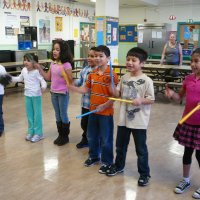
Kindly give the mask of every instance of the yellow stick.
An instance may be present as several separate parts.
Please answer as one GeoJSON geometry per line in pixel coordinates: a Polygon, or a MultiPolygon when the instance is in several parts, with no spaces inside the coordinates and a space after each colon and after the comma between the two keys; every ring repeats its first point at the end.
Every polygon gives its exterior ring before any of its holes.
{"type": "Polygon", "coordinates": [[[107,99],[111,100],[123,102],[130,103],[134,103],[132,102],[134,101],[130,100],[123,99],[110,97],[107,99]]]}
{"type": "Polygon", "coordinates": [[[69,85],[69,80],[63,68],[61,68],[61,74],[65,80],[67,85],[68,87],[69,85]]]}
{"type": "Polygon", "coordinates": [[[200,109],[200,104],[197,105],[197,106],[186,115],[179,121],[179,124],[183,124],[193,113],[200,109]]]}

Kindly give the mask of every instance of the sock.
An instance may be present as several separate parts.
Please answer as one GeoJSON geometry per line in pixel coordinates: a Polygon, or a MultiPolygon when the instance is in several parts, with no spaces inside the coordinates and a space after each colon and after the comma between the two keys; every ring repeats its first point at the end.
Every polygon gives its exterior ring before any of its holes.
{"type": "Polygon", "coordinates": [[[190,178],[188,176],[187,178],[185,177],[182,178],[188,183],[190,182],[190,178]]]}

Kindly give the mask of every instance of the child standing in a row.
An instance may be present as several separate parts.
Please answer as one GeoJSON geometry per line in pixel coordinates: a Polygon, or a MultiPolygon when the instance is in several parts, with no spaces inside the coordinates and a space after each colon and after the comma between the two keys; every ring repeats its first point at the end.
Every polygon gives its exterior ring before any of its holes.
{"type": "Polygon", "coordinates": [[[66,82],[62,74],[63,70],[66,74],[70,83],[71,82],[72,82],[73,77],[72,76],[72,69],[71,64],[73,61],[73,57],[69,46],[67,42],[62,40],[57,40],[53,43],[52,48],[52,52],[51,57],[53,61],[50,66],[50,70],[46,73],[39,65],[36,66],[39,70],[41,74],[45,79],[46,80],[51,81],[51,100],[54,108],[56,120],[57,128],[59,135],[54,141],[54,144],[61,146],[69,142],[70,124],[67,111],[68,109],[69,99],[69,95],[68,86],[66,86],[66,82]]]}
{"type": "MultiPolygon", "coordinates": [[[[105,174],[107,170],[113,162],[113,131],[114,127],[113,116],[113,102],[107,99],[110,95],[109,88],[111,83],[110,70],[109,66],[107,65],[110,58],[110,52],[109,48],[103,45],[101,45],[96,48],[95,57],[96,64],[98,68],[91,72],[89,75],[85,86],[78,88],[74,86],[70,86],[71,90],[84,94],[85,93],[91,92],[90,103],[90,111],[97,110],[97,112],[89,115],[88,128],[88,135],[87,135],[89,146],[89,157],[84,164],[88,167],[93,165],[101,160],[102,164],[99,170],[99,173],[105,174]]],[[[117,76],[113,71],[113,77],[115,86],[118,82],[117,76]]]]}
{"type": "Polygon", "coordinates": [[[116,148],[116,155],[115,164],[108,169],[106,173],[107,176],[113,176],[124,171],[128,146],[130,139],[130,135],[132,134],[134,139],[137,158],[138,171],[140,175],[138,182],[138,186],[144,186],[148,185],[150,176],[150,171],[148,159],[148,150],[146,142],[147,138],[147,128],[149,121],[151,106],[155,99],[154,92],[153,81],[141,71],[144,65],[147,58],[147,52],[140,48],[136,47],[129,50],[127,54],[126,61],[126,66],[128,73],[121,77],[120,82],[117,87],[114,91],[114,96],[133,101],[132,103],[128,103],[120,102],[120,111],[118,127],[117,131],[116,148]]]}
{"type": "MultiPolygon", "coordinates": [[[[87,59],[88,65],[81,70],[80,74],[80,78],[75,81],[75,85],[79,87],[82,86],[84,86],[86,83],[87,78],[90,72],[94,70],[96,66],[95,59],[95,53],[96,47],[92,47],[89,51],[87,59]]],[[[87,116],[82,117],[81,122],[81,127],[83,131],[82,138],[81,140],[76,146],[78,149],[86,147],[88,147],[87,132],[88,121],[89,115],[85,115],[87,116]]],[[[89,112],[90,104],[90,92],[82,95],[81,103],[82,111],[81,113],[83,114],[89,112]]]]}
{"type": "MultiPolygon", "coordinates": [[[[184,146],[184,152],[182,161],[183,163],[183,179],[179,183],[174,190],[177,194],[183,193],[186,189],[190,187],[191,183],[190,182],[190,171],[192,160],[192,156],[194,151],[196,151],[195,155],[197,160],[200,168],[200,110],[198,110],[191,116],[182,124],[177,125],[173,136],[179,143],[184,146]]],[[[185,108],[183,113],[183,117],[186,115],[194,108],[200,103],[200,48],[198,48],[192,53],[191,62],[192,74],[186,76],[184,82],[183,80],[183,85],[179,93],[176,93],[172,90],[167,87],[166,90],[166,95],[167,97],[176,101],[181,101],[182,97],[186,97],[186,103],[185,108]]],[[[193,197],[196,199],[200,199],[200,188],[194,192],[193,197]]]]}
{"type": "Polygon", "coordinates": [[[42,115],[42,99],[41,94],[42,96],[41,88],[44,92],[45,88],[46,90],[47,84],[46,82],[40,74],[38,70],[34,68],[34,64],[38,62],[38,56],[30,54],[25,54],[24,57],[24,67],[22,70],[20,75],[16,77],[12,77],[12,82],[24,82],[24,86],[25,86],[24,90],[25,100],[26,111],[28,122],[28,133],[26,137],[26,140],[33,142],[37,142],[45,137],[43,137],[42,115]]]}

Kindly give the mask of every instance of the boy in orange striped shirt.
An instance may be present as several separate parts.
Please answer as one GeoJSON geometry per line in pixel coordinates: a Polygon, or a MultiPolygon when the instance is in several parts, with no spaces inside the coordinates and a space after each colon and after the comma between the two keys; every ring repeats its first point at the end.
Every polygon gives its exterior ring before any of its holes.
{"type": "MultiPolygon", "coordinates": [[[[90,102],[90,111],[97,110],[97,112],[90,114],[88,124],[88,133],[87,137],[89,146],[89,158],[85,161],[84,165],[88,167],[91,166],[100,161],[103,163],[99,170],[99,173],[105,174],[107,170],[113,162],[113,132],[114,128],[113,115],[114,112],[113,107],[113,101],[107,99],[111,96],[109,88],[111,83],[110,70],[109,66],[107,64],[110,59],[110,50],[107,46],[101,45],[96,48],[95,57],[95,61],[98,67],[98,68],[91,72],[88,76],[85,87],[78,88],[74,86],[70,86],[71,91],[72,90],[83,94],[91,91],[90,102]]],[[[113,76],[114,84],[117,85],[118,81],[117,75],[113,72],[113,76]]]]}

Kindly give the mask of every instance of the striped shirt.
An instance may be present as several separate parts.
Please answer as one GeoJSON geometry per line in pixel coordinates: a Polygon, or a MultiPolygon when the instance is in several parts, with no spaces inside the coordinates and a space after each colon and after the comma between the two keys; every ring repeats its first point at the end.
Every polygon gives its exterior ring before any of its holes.
{"type": "MultiPolygon", "coordinates": [[[[90,109],[91,111],[96,109],[96,107],[108,101],[108,97],[110,97],[111,96],[109,90],[110,85],[111,83],[110,74],[110,70],[109,65],[104,72],[103,74],[99,74],[98,69],[98,68],[91,72],[88,76],[88,78],[86,82],[86,87],[90,89],[91,90],[90,103],[90,109]]],[[[113,115],[114,112],[113,107],[109,107],[102,111],[95,113],[98,114],[107,116],[112,115],[113,115]]],[[[118,78],[116,74],[116,73],[113,72],[113,74],[114,84],[117,85],[118,83],[118,78]]]]}

